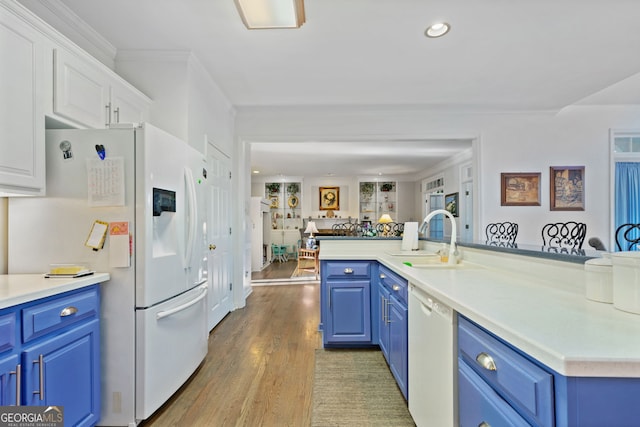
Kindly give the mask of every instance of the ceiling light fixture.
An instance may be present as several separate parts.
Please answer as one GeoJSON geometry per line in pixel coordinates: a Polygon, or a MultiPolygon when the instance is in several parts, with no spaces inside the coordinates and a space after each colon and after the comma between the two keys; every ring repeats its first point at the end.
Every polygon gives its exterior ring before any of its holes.
{"type": "Polygon", "coordinates": [[[442,22],[437,22],[428,27],[425,32],[425,35],[430,38],[435,38],[440,37],[448,33],[451,27],[448,23],[442,22]]]}
{"type": "Polygon", "coordinates": [[[248,29],[299,28],[305,21],[304,5],[303,0],[235,0],[235,2],[243,22],[248,29]]]}

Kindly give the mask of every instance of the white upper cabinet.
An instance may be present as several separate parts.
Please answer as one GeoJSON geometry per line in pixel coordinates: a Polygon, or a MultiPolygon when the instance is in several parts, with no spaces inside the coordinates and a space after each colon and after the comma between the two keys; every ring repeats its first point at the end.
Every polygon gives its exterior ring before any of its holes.
{"type": "Polygon", "coordinates": [[[4,4],[0,2],[0,51],[2,55],[0,62],[0,195],[20,194],[33,195],[43,195],[45,190],[44,143],[45,124],[44,119],[44,93],[43,88],[44,52],[42,35],[23,20],[4,4]]]}
{"type": "Polygon", "coordinates": [[[107,68],[98,66],[88,59],[67,51],[61,48],[56,48],[54,56],[53,114],[88,128],[105,128],[112,124],[123,123],[138,123],[148,119],[150,100],[125,83],[107,68]]]}

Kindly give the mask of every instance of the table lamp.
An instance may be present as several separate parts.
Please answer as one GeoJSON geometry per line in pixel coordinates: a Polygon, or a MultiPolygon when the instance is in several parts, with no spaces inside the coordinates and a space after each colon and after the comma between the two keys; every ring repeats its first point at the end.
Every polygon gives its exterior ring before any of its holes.
{"type": "Polygon", "coordinates": [[[305,230],[304,233],[309,233],[309,236],[306,243],[306,248],[309,249],[314,249],[316,245],[316,241],[313,235],[313,233],[318,233],[318,229],[316,227],[315,222],[311,221],[309,221],[305,230]]]}
{"type": "Polygon", "coordinates": [[[390,231],[390,227],[385,224],[387,224],[393,222],[393,221],[389,214],[384,214],[379,218],[378,223],[383,224],[383,234],[385,237],[387,236],[389,231],[390,231]]]}

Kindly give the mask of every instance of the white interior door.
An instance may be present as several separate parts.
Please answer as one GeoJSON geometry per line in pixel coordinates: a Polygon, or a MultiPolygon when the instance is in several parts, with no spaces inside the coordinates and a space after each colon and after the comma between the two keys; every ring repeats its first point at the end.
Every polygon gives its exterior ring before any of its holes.
{"type": "Polygon", "coordinates": [[[233,301],[232,294],[232,251],[230,201],[231,177],[230,178],[231,165],[230,159],[209,143],[207,156],[208,178],[207,216],[208,260],[209,309],[208,322],[209,330],[213,329],[231,310],[233,301]]]}

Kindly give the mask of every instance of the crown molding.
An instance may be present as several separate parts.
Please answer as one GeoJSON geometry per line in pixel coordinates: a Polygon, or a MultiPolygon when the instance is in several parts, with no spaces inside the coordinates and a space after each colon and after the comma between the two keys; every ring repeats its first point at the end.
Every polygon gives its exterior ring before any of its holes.
{"type": "Polygon", "coordinates": [[[108,41],[59,0],[19,0],[20,3],[56,30],[103,63],[114,70],[115,59],[117,48],[108,41]]]}

